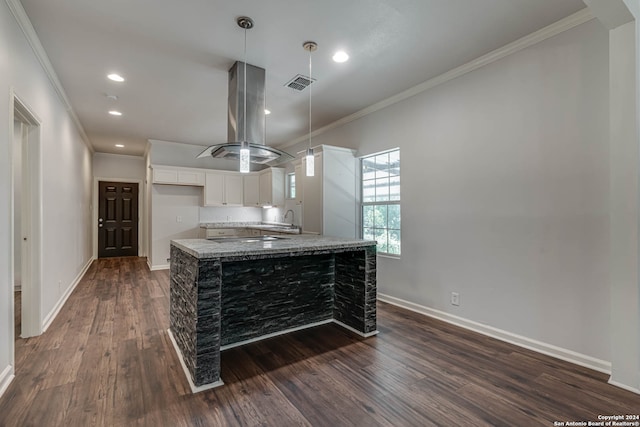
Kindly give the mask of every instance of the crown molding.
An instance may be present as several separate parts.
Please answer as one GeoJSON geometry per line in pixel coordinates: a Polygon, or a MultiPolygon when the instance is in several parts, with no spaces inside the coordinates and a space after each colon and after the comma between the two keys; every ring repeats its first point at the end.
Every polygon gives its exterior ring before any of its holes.
{"type": "Polygon", "coordinates": [[[95,152],[94,148],[73,108],[59,79],[40,41],[38,36],[23,7],[19,0],[5,0],[13,16],[23,33],[58,96],[75,125],[84,143],[91,152],[95,152]]]}
{"type": "Polygon", "coordinates": [[[315,137],[407,99],[463,75],[541,42],[589,21],[595,18],[588,8],[584,8],[576,13],[493,51],[467,63],[446,72],[404,91],[315,130],[315,131],[277,146],[279,148],[286,148],[308,140],[310,136],[315,137]]]}

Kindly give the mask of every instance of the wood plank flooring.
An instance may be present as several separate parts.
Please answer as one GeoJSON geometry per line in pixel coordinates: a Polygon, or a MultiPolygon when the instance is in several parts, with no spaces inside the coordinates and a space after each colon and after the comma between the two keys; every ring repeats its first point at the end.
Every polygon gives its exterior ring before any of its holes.
{"type": "Polygon", "coordinates": [[[552,426],[555,421],[596,421],[599,414],[640,414],[640,396],[606,384],[606,375],[513,346],[383,303],[378,303],[379,336],[364,340],[336,326],[327,325],[225,351],[222,356],[223,387],[193,395],[168,337],[168,271],[150,272],[143,258],[114,258],[95,261],[47,332],[40,337],[16,340],[16,378],[0,400],[0,426],[405,426],[552,426]]]}

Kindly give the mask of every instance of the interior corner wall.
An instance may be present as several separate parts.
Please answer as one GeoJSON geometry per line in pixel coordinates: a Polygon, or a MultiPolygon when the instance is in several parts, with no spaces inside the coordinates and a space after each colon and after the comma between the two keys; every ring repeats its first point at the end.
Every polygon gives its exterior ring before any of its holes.
{"type": "Polygon", "coordinates": [[[633,21],[610,31],[610,173],[611,177],[610,216],[611,244],[610,260],[611,266],[611,328],[612,368],[611,383],[624,385],[630,388],[640,389],[640,332],[640,315],[638,239],[639,199],[639,165],[640,157],[639,144],[636,126],[637,118],[636,95],[636,23],[633,21]]]}
{"type": "Polygon", "coordinates": [[[362,156],[399,146],[401,151],[402,255],[400,259],[378,257],[378,292],[523,337],[603,361],[610,361],[609,218],[609,84],[608,31],[595,20],[590,21],[459,77],[314,138],[313,145],[328,144],[353,148],[362,156]],[[450,305],[450,292],[459,292],[460,306],[450,305]]]}
{"type": "Polygon", "coordinates": [[[150,235],[151,245],[150,268],[155,269],[167,268],[169,264],[170,246],[170,240],[199,238],[199,211],[203,195],[203,187],[153,184],[150,188],[151,198],[151,231],[150,235]]]}
{"type": "Polygon", "coordinates": [[[91,243],[90,226],[91,210],[91,153],[83,141],[74,123],[6,3],[2,1],[0,5],[0,136],[0,223],[0,377],[10,368],[13,360],[11,352],[13,336],[12,286],[10,282],[11,250],[11,153],[9,145],[12,140],[13,128],[10,94],[12,88],[23,103],[29,107],[41,122],[40,133],[42,168],[42,251],[43,257],[42,274],[41,323],[53,314],[61,302],[64,295],[91,259],[91,243]]]}

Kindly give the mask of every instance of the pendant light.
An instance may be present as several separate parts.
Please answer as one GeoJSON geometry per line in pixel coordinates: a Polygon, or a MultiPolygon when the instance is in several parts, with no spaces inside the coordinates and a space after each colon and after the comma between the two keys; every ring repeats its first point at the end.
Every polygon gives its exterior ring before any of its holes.
{"type": "Polygon", "coordinates": [[[252,28],[254,24],[251,18],[245,17],[241,17],[236,21],[240,27],[244,29],[244,61],[243,65],[244,69],[243,74],[244,87],[243,92],[243,133],[241,141],[241,147],[239,155],[239,168],[241,173],[250,173],[250,154],[249,143],[246,138],[247,106],[247,89],[246,91],[247,79],[247,30],[252,28]]]}
{"type": "MultiPolygon", "coordinates": [[[[309,135],[308,146],[306,154],[306,176],[310,177],[314,176],[314,153],[311,147],[311,129],[312,131],[311,122],[311,105],[312,96],[311,89],[312,91],[311,85],[308,86],[309,92],[309,135]]],[[[317,48],[317,44],[312,41],[307,41],[303,43],[303,48],[309,52],[309,79],[312,83],[312,54],[317,48]]]]}

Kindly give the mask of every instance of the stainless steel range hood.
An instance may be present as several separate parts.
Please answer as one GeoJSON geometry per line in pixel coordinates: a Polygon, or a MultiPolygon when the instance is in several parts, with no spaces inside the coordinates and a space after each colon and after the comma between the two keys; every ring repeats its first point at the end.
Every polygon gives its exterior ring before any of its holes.
{"type": "Polygon", "coordinates": [[[228,116],[228,143],[210,146],[196,157],[201,158],[209,156],[238,161],[242,141],[248,141],[249,145],[251,162],[257,164],[268,164],[272,165],[293,159],[292,155],[272,147],[265,145],[265,69],[255,66],[246,63],[246,119],[244,116],[245,108],[244,104],[245,100],[245,78],[244,74],[245,66],[244,62],[236,61],[229,71],[228,116]]]}

